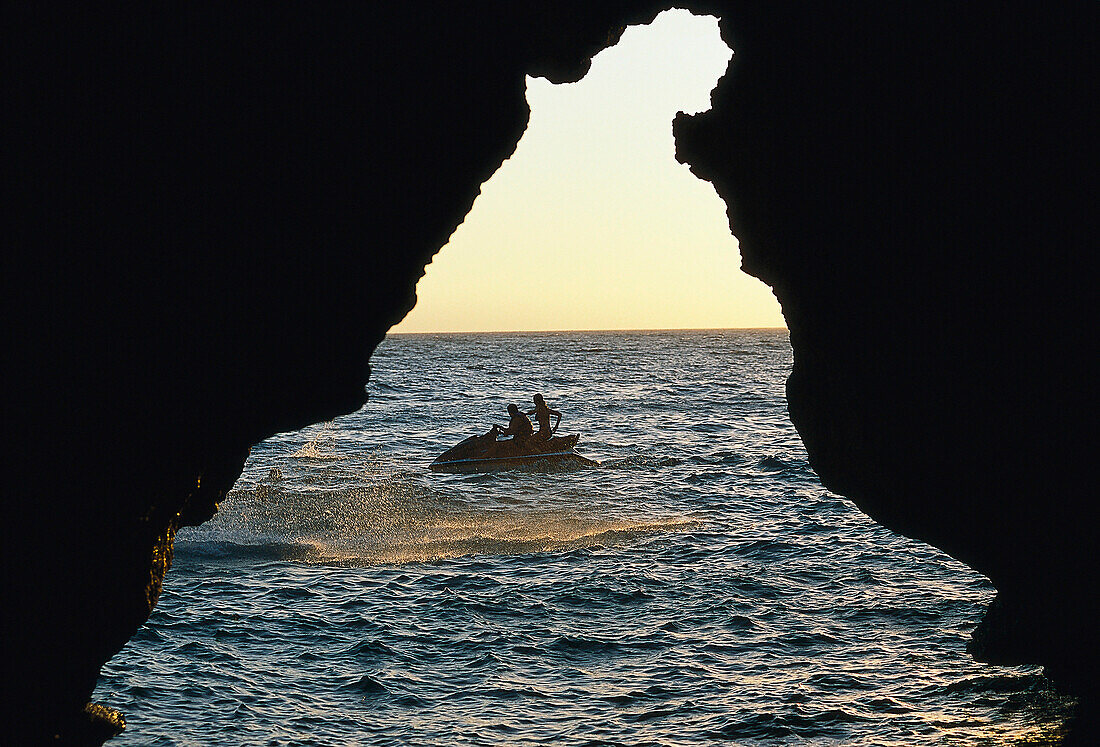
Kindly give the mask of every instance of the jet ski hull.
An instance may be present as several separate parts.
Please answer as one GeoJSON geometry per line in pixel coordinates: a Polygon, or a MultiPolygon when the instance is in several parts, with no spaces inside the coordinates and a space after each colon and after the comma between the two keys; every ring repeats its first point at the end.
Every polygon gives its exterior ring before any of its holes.
{"type": "Polygon", "coordinates": [[[546,440],[531,439],[518,443],[513,440],[496,440],[494,436],[484,435],[469,437],[439,456],[430,466],[432,471],[466,473],[505,470],[541,470],[572,469],[595,466],[596,463],[573,452],[580,435],[556,436],[546,440]]]}

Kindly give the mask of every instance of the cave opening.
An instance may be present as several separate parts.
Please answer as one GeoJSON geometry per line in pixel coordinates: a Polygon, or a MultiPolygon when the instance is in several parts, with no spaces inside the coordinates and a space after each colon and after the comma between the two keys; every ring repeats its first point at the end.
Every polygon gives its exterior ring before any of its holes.
{"type": "Polygon", "coordinates": [[[662,12],[650,25],[629,27],[617,44],[597,54],[582,81],[555,85],[544,79],[526,78],[531,118],[515,152],[484,185],[470,213],[433,260],[417,287],[418,304],[391,332],[422,332],[785,327],[778,303],[765,285],[739,270],[740,256],[725,215],[725,206],[710,184],[695,177],[675,156],[672,122],[678,112],[693,114],[710,109],[712,93],[734,54],[723,41],[716,18],[674,10],[662,12]]]}
{"type": "MultiPolygon", "coordinates": [[[[528,78],[531,123],[513,155],[494,176],[417,288],[421,301],[374,354],[369,404],[361,411],[260,443],[215,520],[178,534],[176,567],[148,624],[105,670],[99,696],[131,714],[130,736],[144,742],[191,727],[196,738],[340,742],[357,733],[396,743],[555,739],[590,731],[612,740],[660,739],[672,733],[724,738],[767,736],[774,723],[800,723],[799,738],[894,739],[900,733],[940,740],[1031,736],[1067,706],[1052,695],[1043,711],[996,721],[998,702],[958,704],[951,686],[989,674],[962,651],[957,623],[990,588],[954,560],[881,528],[818,483],[786,412],[782,385],[792,361],[780,309],[766,286],[742,273],[721,200],[676,160],[671,122],[677,111],[701,112],[730,58],[715,20],[678,11],[626,32],[579,83],[558,85],[528,78]],[[544,393],[595,468],[432,474],[427,467],[443,449],[503,419],[507,403],[527,409],[533,393],[544,393]],[[940,668],[922,705],[908,688],[911,661],[924,655],[940,668]],[[189,687],[150,694],[150,683],[169,671],[189,678],[189,687]],[[941,591],[956,584],[976,587],[944,603],[941,591]],[[938,615],[949,620],[930,639],[927,620],[938,615]]],[[[1032,688],[1031,670],[1005,669],[1004,675],[1032,688]]]]}

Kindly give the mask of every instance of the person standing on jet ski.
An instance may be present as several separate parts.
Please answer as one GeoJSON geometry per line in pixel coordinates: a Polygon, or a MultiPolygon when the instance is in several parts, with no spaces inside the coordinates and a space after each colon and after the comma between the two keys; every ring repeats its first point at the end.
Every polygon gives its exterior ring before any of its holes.
{"type": "Polygon", "coordinates": [[[537,440],[547,440],[551,438],[559,425],[562,418],[562,413],[552,409],[547,406],[541,394],[535,394],[534,397],[535,408],[526,412],[527,416],[534,414],[539,425],[539,431],[533,436],[537,440]],[[550,416],[555,415],[557,419],[552,429],[550,425],[550,416]]]}
{"type": "Polygon", "coordinates": [[[533,435],[533,427],[530,420],[521,412],[515,404],[508,404],[508,411],[510,415],[510,419],[508,427],[499,433],[505,436],[511,435],[514,441],[518,443],[525,441],[533,435]]]}

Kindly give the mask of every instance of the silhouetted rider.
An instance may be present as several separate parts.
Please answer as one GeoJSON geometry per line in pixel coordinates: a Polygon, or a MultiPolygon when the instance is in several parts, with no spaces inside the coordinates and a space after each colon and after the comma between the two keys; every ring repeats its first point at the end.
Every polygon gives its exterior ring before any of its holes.
{"type": "Polygon", "coordinates": [[[530,420],[524,414],[520,412],[515,404],[508,404],[508,410],[510,417],[509,426],[500,433],[505,436],[511,435],[515,441],[519,442],[524,441],[531,437],[533,433],[533,427],[530,420]]]}
{"type": "Polygon", "coordinates": [[[562,418],[562,413],[552,409],[547,406],[541,394],[535,394],[534,397],[535,408],[526,412],[527,415],[534,414],[539,425],[539,429],[534,437],[539,440],[547,440],[552,437],[558,426],[562,418]],[[555,415],[557,419],[552,429],[550,425],[550,416],[555,415]]]}

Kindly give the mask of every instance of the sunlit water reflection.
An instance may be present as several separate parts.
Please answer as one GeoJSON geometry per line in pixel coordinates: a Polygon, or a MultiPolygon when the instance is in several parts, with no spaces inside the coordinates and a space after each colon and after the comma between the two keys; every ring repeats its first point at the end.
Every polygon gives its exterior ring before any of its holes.
{"type": "Polygon", "coordinates": [[[152,619],[104,670],[96,697],[126,711],[129,725],[119,745],[546,744],[621,744],[779,743],[916,745],[1041,743],[1056,739],[1073,703],[1053,692],[1037,670],[974,664],[963,647],[993,589],[986,580],[934,549],[890,533],[821,486],[786,415],[782,384],[792,361],[785,331],[416,336],[390,337],[376,354],[368,407],[332,422],[257,445],[240,481],[214,521],[179,534],[175,567],[152,619]],[[565,415],[560,432],[582,434],[578,451],[601,462],[600,468],[563,473],[433,474],[426,465],[447,446],[504,418],[508,401],[525,407],[536,390],[565,415]]]}

